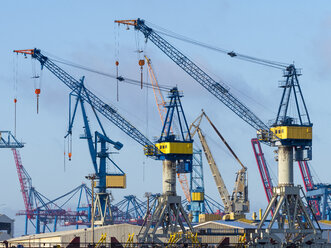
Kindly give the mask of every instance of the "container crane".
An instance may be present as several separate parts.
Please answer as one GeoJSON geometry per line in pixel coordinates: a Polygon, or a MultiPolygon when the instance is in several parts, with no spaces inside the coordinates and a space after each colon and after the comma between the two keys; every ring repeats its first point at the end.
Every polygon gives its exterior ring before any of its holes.
{"type": "Polygon", "coordinates": [[[224,205],[224,211],[226,215],[222,218],[227,219],[236,219],[245,217],[245,213],[249,212],[248,188],[247,183],[247,178],[246,173],[247,169],[241,162],[237,156],[217,129],[202,109],[202,112],[196,120],[191,124],[190,128],[190,132],[193,138],[197,132],[207,160],[211,170],[213,177],[221,198],[224,205]],[[234,189],[232,195],[230,196],[223,179],[219,171],[215,161],[205,137],[200,127],[201,122],[203,117],[205,117],[214,130],[238,162],[242,168],[237,172],[234,189]]]}
{"type": "MultiPolygon", "coordinates": [[[[285,79],[283,93],[276,119],[270,127],[265,124],[247,107],[240,100],[235,97],[225,85],[217,82],[201,69],[191,60],[162,37],[154,30],[150,27],[146,25],[144,20],[140,19],[134,20],[117,20],[115,23],[131,26],[144,34],[146,41],[149,40],[153,43],[164,53],[188,74],[242,119],[255,129],[259,140],[273,146],[276,146],[278,150],[278,186],[273,188],[273,196],[267,208],[257,229],[257,233],[251,236],[255,244],[259,245],[269,243],[273,240],[279,244],[289,245],[308,242],[322,243],[326,241],[321,239],[321,228],[315,226],[308,212],[300,195],[303,189],[299,186],[294,186],[293,177],[293,158],[299,161],[311,159],[312,133],[312,126],[299,84],[298,77],[301,73],[293,64],[280,66],[283,70],[285,79]],[[292,116],[287,115],[291,92],[293,92],[296,106],[298,121],[292,116]],[[270,223],[265,230],[263,226],[273,207],[275,210],[270,223]],[[274,222],[278,222],[278,228],[273,228],[274,222]],[[285,221],[286,217],[288,222],[288,226],[285,226],[285,221]]],[[[229,56],[236,57],[237,53],[231,52],[229,56]]]]}
{"type": "Polygon", "coordinates": [[[113,217],[114,219],[114,223],[118,224],[123,223],[128,223],[132,224],[141,225],[143,222],[143,218],[145,214],[147,211],[146,207],[144,204],[144,202],[139,199],[134,195],[127,195],[129,196],[124,196],[124,199],[117,203],[112,206],[113,217]]]}

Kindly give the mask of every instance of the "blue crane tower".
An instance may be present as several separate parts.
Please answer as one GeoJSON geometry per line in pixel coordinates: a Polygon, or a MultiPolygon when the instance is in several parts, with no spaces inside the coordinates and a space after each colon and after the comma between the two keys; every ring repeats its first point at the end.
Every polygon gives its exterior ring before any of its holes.
{"type": "Polygon", "coordinates": [[[95,139],[93,141],[93,138],[82,96],[83,91],[86,95],[86,89],[84,85],[84,77],[81,78],[78,94],[73,91],[69,94],[69,126],[67,134],[65,138],[72,134],[72,131],[78,105],[80,104],[83,118],[85,134],[80,138],[87,140],[89,150],[96,177],[98,180],[98,185],[96,185],[98,192],[96,195],[95,208],[94,206],[95,225],[101,225],[110,224],[113,222],[110,203],[111,200],[107,192],[107,188],[126,188],[126,175],[109,156],[107,144],[111,144],[116,150],[120,150],[124,146],[119,142],[115,142],[108,138],[100,120],[96,112],[94,112],[96,118],[102,132],[102,134],[97,131],[94,134],[95,139]],[[107,172],[107,161],[111,163],[120,172],[116,173],[111,173],[107,172]],[[76,100],[74,106],[73,113],[71,113],[71,98],[75,96],[76,100]],[[100,151],[98,145],[100,142],[100,151]],[[99,159],[99,166],[98,163],[98,157],[99,159]]]}
{"type": "MultiPolygon", "coordinates": [[[[275,192],[258,228],[259,235],[252,235],[252,238],[256,244],[276,242],[280,245],[289,245],[306,242],[318,243],[324,242],[321,238],[321,230],[317,222],[317,228],[314,220],[309,217],[311,209],[305,208],[300,193],[302,190],[300,186],[294,186],[293,181],[293,152],[295,149],[295,156],[296,160],[311,159],[312,124],[309,118],[307,109],[304,102],[298,80],[299,72],[292,63],[291,65],[260,60],[254,63],[269,64],[274,67],[283,69],[286,82],[284,85],[284,90],[276,121],[270,127],[262,121],[244,104],[231,93],[229,88],[225,84],[217,82],[205,72],[189,58],[177,49],[160,35],[152,28],[146,25],[145,21],[141,19],[135,20],[118,20],[114,23],[133,26],[137,30],[144,34],[146,41],[149,40],[155,45],[190,76],[225,105],[232,111],[256,130],[259,138],[262,142],[272,146],[276,146],[278,151],[278,162],[279,172],[278,187],[275,187],[275,192]],[[287,101],[292,90],[298,91],[301,97],[295,100],[300,123],[295,123],[293,117],[287,115],[288,106],[287,101]],[[267,227],[267,231],[262,230],[262,226],[274,206],[276,209],[271,222],[267,227]],[[279,229],[272,228],[277,221],[279,229]],[[285,227],[285,221],[286,217],[289,224],[285,227]],[[305,106],[299,108],[298,102],[305,106]],[[297,202],[301,202],[296,210],[297,202]]],[[[251,61],[255,59],[232,52],[226,53],[232,57],[241,57],[251,61]]]]}

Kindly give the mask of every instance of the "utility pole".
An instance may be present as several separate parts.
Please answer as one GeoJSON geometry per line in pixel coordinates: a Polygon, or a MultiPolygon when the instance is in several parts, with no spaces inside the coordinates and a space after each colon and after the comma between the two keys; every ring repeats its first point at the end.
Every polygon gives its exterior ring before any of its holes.
{"type": "Polygon", "coordinates": [[[92,236],[92,247],[94,248],[94,185],[96,177],[96,175],[94,174],[92,174],[85,177],[85,178],[89,180],[91,180],[92,197],[90,198],[92,198],[91,209],[91,220],[92,236]]]}

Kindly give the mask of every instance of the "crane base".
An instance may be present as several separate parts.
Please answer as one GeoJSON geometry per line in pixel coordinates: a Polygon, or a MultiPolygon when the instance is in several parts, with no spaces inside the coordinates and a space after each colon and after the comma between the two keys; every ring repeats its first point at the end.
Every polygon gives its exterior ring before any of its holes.
{"type": "Polygon", "coordinates": [[[171,234],[175,234],[181,232],[182,234],[180,239],[176,240],[177,243],[185,242],[186,237],[185,234],[193,234],[194,232],[193,228],[181,204],[181,196],[176,196],[164,194],[158,198],[158,204],[154,212],[150,218],[146,217],[145,221],[138,235],[137,235],[139,243],[164,243],[168,242],[171,234]],[[188,231],[184,226],[184,221],[189,226],[188,231]]]}
{"type": "Polygon", "coordinates": [[[110,195],[112,194],[108,193],[96,193],[96,199],[94,205],[94,224],[100,226],[108,225],[113,223],[113,220],[112,215],[110,201],[111,203],[110,195]]]}
{"type": "Polygon", "coordinates": [[[305,196],[300,186],[283,185],[273,188],[273,195],[257,229],[255,234],[251,234],[251,247],[258,247],[262,245],[266,247],[285,247],[289,245],[293,245],[297,247],[303,247],[307,244],[315,244],[320,245],[317,247],[325,247],[322,245],[327,243],[327,241],[322,239],[322,232],[312,210],[308,204],[305,196]],[[265,221],[271,212],[272,214],[270,222],[265,221]],[[277,221],[277,227],[273,226],[277,221]],[[300,196],[300,191],[303,195],[303,197],[300,196]],[[312,215],[314,219],[310,219],[312,215]]]}

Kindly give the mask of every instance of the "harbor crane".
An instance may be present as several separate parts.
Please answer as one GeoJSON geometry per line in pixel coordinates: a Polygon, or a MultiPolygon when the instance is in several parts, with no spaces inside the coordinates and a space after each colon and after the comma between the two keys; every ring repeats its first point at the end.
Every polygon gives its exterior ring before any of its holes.
{"type": "Polygon", "coordinates": [[[225,214],[224,219],[232,219],[245,218],[245,213],[249,213],[248,187],[247,182],[247,177],[246,173],[247,169],[242,163],[232,149],[206,114],[202,109],[202,112],[190,126],[190,132],[193,138],[196,133],[197,133],[204,151],[207,160],[219,193],[221,198],[224,205],[224,210],[225,214]],[[200,127],[201,122],[203,117],[205,117],[214,130],[240,165],[241,169],[237,173],[234,189],[232,195],[230,196],[223,179],[219,171],[214,158],[211,152],[210,148],[202,131],[200,127]]]}
{"type": "MultiPolygon", "coordinates": [[[[77,95],[80,95],[81,99],[90,104],[93,110],[98,112],[122,130],[126,134],[143,146],[145,155],[152,158],[163,161],[163,193],[158,206],[152,216],[152,220],[143,226],[138,236],[139,242],[158,242],[162,243],[162,238],[169,238],[170,233],[177,232],[179,223],[182,233],[188,233],[180,216],[182,216],[189,227],[189,232],[194,233],[193,228],[181,204],[181,197],[176,195],[176,173],[189,173],[192,169],[192,158],[193,148],[192,144],[193,140],[184,138],[188,132],[188,128],[186,120],[180,100],[182,95],[176,87],[170,90],[169,96],[170,100],[167,113],[160,137],[156,144],[152,142],[135,127],[117,112],[115,108],[107,104],[86,88],[80,92],[81,87],[81,83],[58,66],[49,58],[42,54],[40,50],[36,49],[14,50],[15,53],[20,53],[25,55],[29,55],[40,62],[42,68],[45,67],[66,85],[77,95]],[[177,137],[170,132],[173,122],[173,117],[175,113],[177,115],[180,132],[177,137]],[[162,234],[156,233],[156,230],[161,224],[163,232],[162,234]],[[153,233],[148,233],[153,223],[153,233]]],[[[184,237],[178,242],[186,242],[184,237]]]]}
{"type": "MultiPolygon", "coordinates": [[[[167,113],[164,119],[164,124],[159,138],[155,145],[162,153],[153,154],[163,161],[163,193],[156,208],[148,222],[144,223],[138,235],[138,242],[145,243],[163,243],[165,238],[169,238],[169,233],[177,233],[179,228],[183,234],[191,233],[195,232],[181,203],[181,197],[176,195],[176,173],[187,173],[192,172],[193,144],[189,129],[180,99],[183,95],[175,86],[169,93],[168,98],[170,99],[168,104],[166,105],[167,113]],[[177,124],[179,128],[179,134],[171,131],[175,122],[174,116],[176,116],[177,124]],[[156,233],[160,226],[162,227],[162,233],[156,233]],[[188,226],[188,230],[184,227],[184,220],[188,226]]],[[[150,147],[146,147],[145,154],[153,153],[154,149],[150,150],[150,147]]],[[[177,242],[182,243],[187,241],[184,236],[177,242]]]]}
{"type": "MultiPolygon", "coordinates": [[[[293,159],[299,160],[309,160],[312,156],[311,150],[312,144],[312,126],[297,77],[302,74],[293,64],[287,65],[275,65],[283,69],[285,81],[282,85],[284,90],[276,119],[270,127],[258,118],[250,109],[231,93],[229,88],[224,84],[216,81],[205,72],[189,58],[182,53],[150,27],[146,25],[145,21],[141,19],[134,20],[116,20],[115,23],[121,24],[134,27],[134,29],[143,33],[147,43],[148,39],[190,76],[237,115],[255,129],[259,140],[269,145],[277,147],[278,153],[278,186],[273,188],[273,196],[267,208],[257,229],[256,234],[251,236],[254,241],[254,245],[269,244],[275,242],[280,245],[290,245],[312,243],[324,243],[325,241],[321,239],[321,228],[313,223],[317,219],[311,219],[310,216],[311,209],[306,207],[300,192],[303,194],[301,186],[294,186],[293,175],[293,159]],[[294,94],[295,108],[297,116],[296,117],[288,115],[289,100],[292,92],[294,94]],[[272,208],[276,209],[267,228],[264,228],[267,218],[271,212],[272,208]],[[278,228],[273,228],[275,221],[278,224],[278,228]]],[[[232,57],[239,56],[234,51],[227,54],[232,57]]]]}
{"type": "MultiPolygon", "coordinates": [[[[212,209],[212,205],[216,206],[215,205],[212,199],[205,194],[204,179],[203,173],[202,154],[201,149],[193,148],[192,172],[190,174],[190,186],[188,183],[186,173],[177,173],[177,176],[187,201],[188,201],[188,209],[192,217],[192,222],[195,223],[199,222],[199,215],[207,213],[223,213],[223,206],[219,206],[216,211],[212,209]]],[[[153,90],[158,110],[162,123],[164,123],[166,112],[166,102],[163,95],[161,91],[153,68],[151,59],[145,55],[146,63],[147,61],[148,70],[151,82],[153,86],[153,90]]],[[[178,128],[176,124],[177,116],[173,116],[175,121],[171,129],[172,132],[178,132],[178,128]]]]}
{"type": "Polygon", "coordinates": [[[107,145],[112,145],[116,150],[120,150],[123,146],[123,144],[119,142],[115,142],[108,137],[96,112],[94,112],[96,118],[102,132],[95,131],[94,136],[94,141],[84,103],[82,96],[83,92],[87,95],[84,83],[84,76],[80,81],[80,88],[77,95],[74,91],[69,94],[69,127],[65,138],[72,135],[72,131],[78,105],[80,104],[83,118],[85,135],[84,135],[79,138],[87,140],[89,150],[96,177],[98,180],[96,199],[94,203],[94,223],[97,225],[104,225],[113,223],[110,201],[111,202],[110,194],[107,191],[108,188],[126,188],[126,175],[109,156],[107,145]],[[109,173],[107,170],[107,162],[109,162],[120,172],[116,173],[109,173]],[[76,97],[76,102],[75,102],[73,111],[71,114],[71,98],[76,97]],[[97,146],[100,142],[100,148],[97,146]],[[99,165],[98,162],[98,157],[99,159],[99,165]]]}
{"type": "MultiPolygon", "coordinates": [[[[199,149],[193,148],[192,172],[190,174],[190,186],[188,183],[186,173],[177,173],[177,177],[180,184],[184,193],[185,197],[188,202],[188,209],[192,218],[192,222],[195,223],[199,222],[199,215],[208,212],[212,212],[208,202],[208,198],[204,197],[205,188],[204,187],[204,182],[202,162],[202,151],[199,149]]],[[[166,112],[166,102],[163,95],[161,91],[153,69],[151,59],[145,55],[146,63],[147,61],[148,70],[151,82],[153,86],[153,90],[158,110],[162,123],[164,123],[166,112]]],[[[175,121],[171,131],[176,131],[178,134],[178,128],[175,121]]],[[[178,119],[174,115],[174,120],[178,119]]]]}

